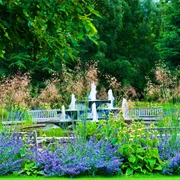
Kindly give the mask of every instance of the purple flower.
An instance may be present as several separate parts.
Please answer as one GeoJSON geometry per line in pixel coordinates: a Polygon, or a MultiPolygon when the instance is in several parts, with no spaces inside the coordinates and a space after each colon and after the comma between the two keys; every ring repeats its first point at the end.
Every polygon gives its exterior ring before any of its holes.
{"type": "Polygon", "coordinates": [[[163,174],[174,175],[180,175],[180,155],[178,152],[169,162],[166,167],[165,166],[162,172],[163,174]]]}
{"type": "Polygon", "coordinates": [[[84,173],[93,175],[96,174],[102,174],[102,175],[106,174],[111,175],[121,171],[119,166],[122,164],[120,156],[117,152],[118,147],[113,145],[109,142],[104,140],[98,141],[95,137],[91,137],[90,140],[86,141],[83,139],[77,139],[70,143],[66,146],[57,146],[54,152],[46,149],[42,151],[36,151],[36,153],[32,153],[34,159],[40,168],[41,166],[43,171],[46,176],[62,176],[64,175],[72,177],[80,174],[84,174],[84,173]]]}
{"type": "Polygon", "coordinates": [[[22,162],[24,158],[22,157],[21,156],[21,152],[23,145],[22,141],[20,140],[13,139],[12,137],[1,134],[0,137],[0,171],[0,175],[4,175],[13,173],[15,171],[19,171],[21,168],[22,162]]]}
{"type": "Polygon", "coordinates": [[[158,147],[159,153],[159,157],[160,155],[161,160],[166,161],[172,158],[178,153],[180,153],[180,139],[177,139],[173,140],[172,137],[168,136],[168,134],[166,134],[161,140],[159,143],[158,147]]]}

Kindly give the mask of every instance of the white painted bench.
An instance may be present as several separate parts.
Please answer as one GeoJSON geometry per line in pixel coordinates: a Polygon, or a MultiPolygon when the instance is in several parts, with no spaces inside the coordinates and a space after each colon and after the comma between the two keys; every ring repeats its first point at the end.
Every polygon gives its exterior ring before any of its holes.
{"type": "Polygon", "coordinates": [[[31,117],[33,122],[38,123],[53,122],[60,122],[61,120],[60,114],[58,114],[58,111],[62,111],[59,109],[54,109],[52,110],[29,110],[28,112],[30,116],[31,117]]]}
{"type": "Polygon", "coordinates": [[[152,108],[134,108],[129,110],[128,115],[129,117],[133,117],[137,118],[135,117],[144,118],[149,118],[153,119],[153,118],[157,119],[155,118],[162,116],[162,107],[156,107],[152,108]]]}
{"type": "Polygon", "coordinates": [[[142,120],[147,124],[148,124],[153,121],[160,120],[161,116],[162,118],[163,112],[162,107],[154,107],[150,108],[134,108],[130,109],[127,111],[126,112],[124,117],[125,121],[129,121],[141,119],[142,120]]]}

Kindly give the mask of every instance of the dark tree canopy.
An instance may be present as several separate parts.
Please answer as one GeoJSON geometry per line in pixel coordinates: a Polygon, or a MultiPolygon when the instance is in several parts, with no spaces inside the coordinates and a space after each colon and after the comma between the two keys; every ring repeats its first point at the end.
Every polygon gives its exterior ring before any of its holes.
{"type": "Polygon", "coordinates": [[[160,54],[160,58],[166,61],[169,66],[178,67],[176,66],[180,65],[180,0],[173,0],[169,1],[161,1],[161,6],[163,14],[163,29],[160,40],[159,39],[158,47],[160,54]]]}
{"type": "Polygon", "coordinates": [[[31,71],[32,78],[37,84],[50,77],[52,73],[56,72],[61,73],[62,63],[66,64],[68,68],[73,69],[78,62],[84,65],[91,60],[98,62],[100,83],[106,87],[109,85],[103,77],[107,74],[114,76],[124,86],[131,85],[139,92],[143,91],[146,81],[146,77],[151,75],[157,61],[160,59],[164,60],[169,67],[175,68],[179,65],[180,41],[179,27],[180,23],[180,0],[161,0],[157,3],[152,0],[52,0],[0,0],[0,75],[4,74],[9,75],[15,73],[20,69],[23,72],[31,71]]]}
{"type": "Polygon", "coordinates": [[[94,14],[98,15],[94,8],[93,1],[89,0],[84,1],[84,0],[75,1],[71,0],[32,0],[25,0],[21,1],[17,0],[4,0],[0,2],[0,54],[1,60],[5,66],[9,65],[9,67],[16,67],[24,69],[29,69],[35,62],[39,61],[41,67],[42,66],[48,63],[53,64],[54,62],[54,67],[62,61],[66,61],[69,59],[73,59],[76,54],[76,51],[74,47],[78,46],[78,43],[82,38],[87,37],[92,40],[97,31],[95,27],[92,23],[91,15],[94,14]]]}

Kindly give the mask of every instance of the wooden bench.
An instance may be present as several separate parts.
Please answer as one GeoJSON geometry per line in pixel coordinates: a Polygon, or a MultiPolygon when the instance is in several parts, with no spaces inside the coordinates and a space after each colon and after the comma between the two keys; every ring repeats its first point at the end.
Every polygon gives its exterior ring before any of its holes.
{"type": "Polygon", "coordinates": [[[33,122],[37,123],[41,123],[52,122],[52,123],[56,122],[60,122],[62,120],[59,113],[57,113],[62,111],[59,109],[54,109],[52,110],[29,110],[28,112],[30,116],[31,117],[32,117],[33,122]]]}
{"type": "Polygon", "coordinates": [[[148,124],[152,122],[156,122],[156,121],[161,119],[163,113],[162,108],[163,107],[153,107],[151,108],[135,108],[129,109],[125,115],[125,121],[128,122],[128,121],[131,122],[133,120],[140,120],[140,119],[144,121],[147,125],[148,124]]]}

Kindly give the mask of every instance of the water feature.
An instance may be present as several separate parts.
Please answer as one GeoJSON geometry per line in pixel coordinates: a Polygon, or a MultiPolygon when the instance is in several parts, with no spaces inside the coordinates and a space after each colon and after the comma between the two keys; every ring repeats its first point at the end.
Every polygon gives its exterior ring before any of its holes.
{"type": "Polygon", "coordinates": [[[96,108],[96,103],[93,103],[92,106],[92,120],[93,122],[97,122],[98,120],[98,114],[96,108]]]}
{"type": "Polygon", "coordinates": [[[122,110],[124,119],[125,118],[128,116],[128,103],[126,99],[124,97],[122,103],[122,110]]]}
{"type": "Polygon", "coordinates": [[[69,109],[76,109],[75,102],[76,104],[76,99],[74,94],[72,94],[71,97],[71,102],[69,106],[69,109]]]}
{"type": "Polygon", "coordinates": [[[65,110],[65,106],[63,104],[62,107],[61,116],[62,120],[65,120],[66,118],[65,110]]]}
{"type": "Polygon", "coordinates": [[[96,91],[96,86],[94,82],[92,82],[91,85],[91,90],[87,100],[85,100],[77,101],[74,94],[71,95],[71,102],[68,109],[63,113],[67,113],[63,117],[70,118],[73,120],[79,120],[86,119],[91,120],[96,122],[100,119],[108,119],[109,117],[109,112],[111,112],[115,115],[117,115],[120,109],[121,108],[114,108],[114,101],[115,99],[111,88],[108,92],[108,100],[102,100],[96,99],[97,89],[96,91]]]}
{"type": "Polygon", "coordinates": [[[91,84],[91,90],[89,96],[89,100],[93,100],[92,101],[96,100],[96,96],[97,92],[95,83],[93,81],[91,84]]]}
{"type": "Polygon", "coordinates": [[[108,103],[108,108],[111,109],[113,108],[114,104],[114,99],[115,99],[112,92],[112,89],[109,89],[108,92],[108,100],[112,101],[110,102],[112,103],[108,103]]]}

